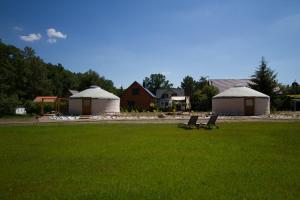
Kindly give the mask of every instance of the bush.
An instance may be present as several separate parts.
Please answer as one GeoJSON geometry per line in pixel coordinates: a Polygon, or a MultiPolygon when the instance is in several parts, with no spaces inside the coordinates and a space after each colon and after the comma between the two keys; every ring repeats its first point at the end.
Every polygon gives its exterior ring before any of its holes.
{"type": "Polygon", "coordinates": [[[17,95],[8,96],[4,95],[0,95],[0,116],[9,115],[13,115],[15,114],[15,110],[17,106],[21,104],[21,103],[18,98],[17,95]]]}
{"type": "Polygon", "coordinates": [[[38,106],[36,103],[30,100],[26,100],[28,101],[25,101],[24,106],[25,108],[27,113],[30,114],[37,114],[39,113],[38,106]]]}
{"type": "MultiPolygon", "coordinates": [[[[46,103],[45,101],[44,106],[44,114],[46,113],[50,113],[50,112],[55,110],[55,105],[52,103],[46,103]]],[[[36,109],[37,107],[36,113],[38,114],[42,114],[40,113],[41,111],[41,105],[43,104],[39,103],[36,103],[36,109]]]]}

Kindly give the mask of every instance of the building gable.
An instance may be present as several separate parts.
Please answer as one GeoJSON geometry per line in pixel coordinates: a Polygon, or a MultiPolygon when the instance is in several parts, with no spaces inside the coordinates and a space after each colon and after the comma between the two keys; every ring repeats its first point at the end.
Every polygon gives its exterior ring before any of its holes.
{"type": "Polygon", "coordinates": [[[121,105],[123,108],[130,107],[136,107],[145,109],[149,109],[151,103],[155,103],[156,99],[156,96],[151,93],[150,91],[143,87],[137,82],[135,81],[124,91],[121,97],[121,105]]]}

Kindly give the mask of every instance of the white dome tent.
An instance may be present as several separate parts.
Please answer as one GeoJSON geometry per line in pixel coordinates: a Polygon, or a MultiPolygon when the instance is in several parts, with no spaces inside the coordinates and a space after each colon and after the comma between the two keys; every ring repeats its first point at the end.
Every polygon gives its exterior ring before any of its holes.
{"type": "Polygon", "coordinates": [[[69,114],[80,115],[95,115],[105,113],[119,113],[120,111],[120,98],[113,94],[102,89],[98,86],[92,86],[88,89],[84,90],[69,97],[69,114]]]}
{"type": "Polygon", "coordinates": [[[223,115],[263,115],[270,114],[270,98],[269,96],[257,91],[247,87],[236,86],[226,90],[223,92],[213,97],[212,102],[212,112],[216,114],[223,115]]]}

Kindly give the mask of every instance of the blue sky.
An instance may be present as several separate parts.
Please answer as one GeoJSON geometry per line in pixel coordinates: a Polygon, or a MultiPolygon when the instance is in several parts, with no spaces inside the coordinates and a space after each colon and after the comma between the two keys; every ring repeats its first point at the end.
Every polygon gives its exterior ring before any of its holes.
{"type": "Polygon", "coordinates": [[[152,73],[163,73],[175,86],[179,86],[184,76],[190,75],[197,79],[201,76],[207,76],[211,78],[246,78],[252,75],[262,56],[266,58],[270,67],[277,72],[279,82],[289,84],[296,79],[300,82],[300,0],[282,0],[223,1],[163,0],[144,0],[71,1],[30,1],[2,0],[0,4],[1,8],[0,19],[0,38],[6,43],[15,45],[21,48],[28,46],[33,47],[39,56],[47,62],[60,63],[71,71],[82,72],[92,69],[114,82],[117,87],[121,86],[126,87],[135,80],[140,82],[152,73]]]}

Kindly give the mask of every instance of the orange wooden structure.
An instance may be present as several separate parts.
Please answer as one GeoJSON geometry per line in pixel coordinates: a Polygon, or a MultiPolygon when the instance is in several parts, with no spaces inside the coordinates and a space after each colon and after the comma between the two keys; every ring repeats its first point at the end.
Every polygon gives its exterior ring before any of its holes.
{"type": "Polygon", "coordinates": [[[57,113],[61,112],[61,103],[66,101],[68,100],[64,98],[60,98],[56,96],[37,96],[34,100],[34,102],[39,103],[40,103],[41,107],[41,114],[44,115],[44,107],[45,103],[53,103],[54,105],[54,111],[57,113]]]}

